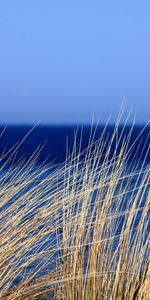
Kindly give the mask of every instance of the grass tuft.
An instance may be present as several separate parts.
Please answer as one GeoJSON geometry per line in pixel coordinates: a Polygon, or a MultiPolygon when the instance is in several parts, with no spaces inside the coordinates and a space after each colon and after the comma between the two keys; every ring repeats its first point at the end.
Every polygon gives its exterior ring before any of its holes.
{"type": "Polygon", "coordinates": [[[148,191],[149,179],[149,168],[144,162],[139,166],[139,158],[134,147],[128,147],[132,134],[132,130],[125,136],[118,135],[118,127],[117,124],[110,140],[106,138],[105,129],[98,140],[94,141],[94,132],[91,133],[89,144],[85,152],[81,152],[80,147],[76,148],[76,137],[72,153],[67,155],[65,164],[54,168],[46,165],[37,166],[37,161],[40,151],[39,147],[28,161],[21,160],[14,164],[15,148],[9,153],[7,161],[3,162],[3,154],[1,158],[2,162],[0,170],[1,174],[0,181],[0,300],[7,300],[31,299],[96,300],[107,299],[116,300],[149,299],[150,291],[149,227],[149,195],[148,191]]]}

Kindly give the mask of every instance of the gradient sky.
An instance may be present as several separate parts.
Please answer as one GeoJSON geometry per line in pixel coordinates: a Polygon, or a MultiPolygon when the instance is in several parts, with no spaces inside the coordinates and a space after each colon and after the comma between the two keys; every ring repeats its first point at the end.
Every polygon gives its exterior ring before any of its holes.
{"type": "Polygon", "coordinates": [[[0,0],[0,122],[35,122],[39,120],[51,123],[90,122],[93,113],[104,122],[111,112],[114,119],[124,97],[126,101],[126,111],[132,106],[137,115],[137,121],[141,123],[149,120],[150,95],[150,1],[127,0],[123,1],[79,0],[60,0],[0,0]]]}

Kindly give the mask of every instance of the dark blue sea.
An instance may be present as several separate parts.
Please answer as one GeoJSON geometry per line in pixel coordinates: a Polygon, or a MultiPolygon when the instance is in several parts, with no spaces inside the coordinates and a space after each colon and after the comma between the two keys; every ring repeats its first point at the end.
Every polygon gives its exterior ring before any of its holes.
{"type": "MultiPolygon", "coordinates": [[[[81,137],[81,131],[82,133],[82,145],[81,150],[85,149],[88,146],[89,138],[91,131],[91,126],[70,126],[64,125],[60,126],[43,126],[37,125],[32,131],[32,126],[28,125],[18,125],[8,126],[4,131],[4,126],[0,125],[0,150],[1,164],[7,160],[11,153],[17,148],[17,151],[15,151],[15,160],[19,159],[20,157],[24,157],[28,159],[38,147],[41,147],[40,154],[38,159],[38,163],[41,163],[46,160],[48,162],[54,161],[56,163],[60,163],[64,161],[66,157],[66,145],[70,150],[72,150],[75,133],[77,131],[77,145],[78,147],[81,137]]],[[[133,144],[132,152],[129,158],[129,161],[137,150],[136,156],[141,162],[145,159],[147,164],[150,159],[148,152],[148,148],[150,143],[149,134],[149,129],[148,125],[143,131],[144,125],[134,126],[128,147],[129,149],[133,144]]],[[[115,126],[108,126],[105,132],[108,142],[112,135],[115,126]]],[[[126,126],[121,138],[120,147],[121,147],[122,142],[130,131],[131,126],[126,126]]],[[[102,124],[101,126],[97,127],[95,135],[94,140],[98,139],[104,128],[102,124]]],[[[120,126],[118,130],[118,136],[122,133],[123,126],[120,126]]],[[[112,145],[111,153],[112,155],[114,150],[112,145]]],[[[115,148],[115,142],[114,145],[115,148]]]]}

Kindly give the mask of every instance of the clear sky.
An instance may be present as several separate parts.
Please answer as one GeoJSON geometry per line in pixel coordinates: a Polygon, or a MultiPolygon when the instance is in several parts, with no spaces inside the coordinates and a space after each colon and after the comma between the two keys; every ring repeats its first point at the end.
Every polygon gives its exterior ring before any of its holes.
{"type": "Polygon", "coordinates": [[[134,107],[133,111],[137,113],[137,121],[141,123],[149,120],[150,94],[150,1],[126,0],[122,1],[110,0],[94,0],[90,1],[84,0],[0,0],[0,122],[35,122],[39,120],[51,123],[90,122],[93,112],[97,118],[99,115],[104,122],[111,112],[115,119],[123,98],[126,98],[126,109],[134,107]]]}

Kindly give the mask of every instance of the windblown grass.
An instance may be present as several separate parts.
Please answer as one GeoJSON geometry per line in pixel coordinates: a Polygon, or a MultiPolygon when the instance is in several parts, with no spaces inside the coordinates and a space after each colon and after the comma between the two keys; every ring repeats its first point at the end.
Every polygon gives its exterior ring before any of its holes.
{"type": "Polygon", "coordinates": [[[37,168],[36,164],[40,149],[37,149],[28,162],[20,159],[15,166],[14,159],[16,148],[12,149],[8,157],[8,161],[2,164],[0,172],[4,174],[0,178],[0,299],[59,299],[74,300],[129,299],[149,299],[150,291],[149,231],[149,199],[148,195],[149,169],[144,163],[139,167],[135,147],[128,148],[133,128],[122,140],[118,133],[118,126],[116,126],[110,141],[105,134],[105,128],[98,141],[94,141],[94,131],[91,135],[87,149],[82,153],[76,146],[76,138],[72,154],[67,156],[65,164],[56,168],[44,165],[37,168]],[[131,151],[135,151],[130,160],[130,168],[128,162],[131,151]],[[115,149],[112,157],[111,152],[115,142],[115,149]],[[9,168],[5,168],[9,162],[9,168]]]}

